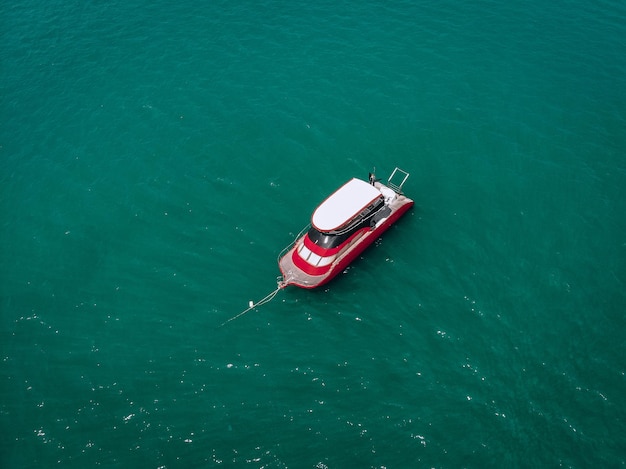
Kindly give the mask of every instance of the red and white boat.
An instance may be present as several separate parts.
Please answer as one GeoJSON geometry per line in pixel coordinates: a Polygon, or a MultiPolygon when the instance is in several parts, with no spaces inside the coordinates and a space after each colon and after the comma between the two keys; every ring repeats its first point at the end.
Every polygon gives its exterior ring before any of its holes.
{"type": "Polygon", "coordinates": [[[280,253],[278,262],[283,278],[279,283],[279,289],[291,285],[311,289],[325,284],[341,272],[361,253],[406,212],[413,206],[414,202],[403,194],[402,187],[409,177],[408,173],[396,167],[385,185],[370,174],[369,182],[354,177],[338,189],[319,205],[313,213],[310,224],[303,229],[292,244],[288,246],[280,253]]]}

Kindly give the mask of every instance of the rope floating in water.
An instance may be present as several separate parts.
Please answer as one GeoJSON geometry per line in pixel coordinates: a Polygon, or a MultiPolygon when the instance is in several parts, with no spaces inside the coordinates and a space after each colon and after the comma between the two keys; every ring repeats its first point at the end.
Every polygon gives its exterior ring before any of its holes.
{"type": "Polygon", "coordinates": [[[222,327],[226,324],[242,316],[250,311],[271,301],[278,293],[282,289],[286,287],[286,283],[280,280],[278,283],[277,289],[273,291],[266,296],[262,299],[255,303],[251,300],[249,303],[249,307],[240,313],[232,317],[223,323],[218,327],[222,327]]]}

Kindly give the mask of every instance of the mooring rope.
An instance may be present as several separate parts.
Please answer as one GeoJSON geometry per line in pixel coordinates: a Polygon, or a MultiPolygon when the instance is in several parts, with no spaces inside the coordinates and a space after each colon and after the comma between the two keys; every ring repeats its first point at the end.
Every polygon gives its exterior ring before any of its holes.
{"type": "Polygon", "coordinates": [[[285,288],[286,284],[284,281],[280,280],[279,279],[277,288],[262,299],[255,303],[250,300],[249,307],[240,313],[232,317],[226,321],[222,323],[219,327],[221,327],[230,322],[242,316],[250,311],[267,303],[271,301],[278,293],[281,289],[285,288]]]}

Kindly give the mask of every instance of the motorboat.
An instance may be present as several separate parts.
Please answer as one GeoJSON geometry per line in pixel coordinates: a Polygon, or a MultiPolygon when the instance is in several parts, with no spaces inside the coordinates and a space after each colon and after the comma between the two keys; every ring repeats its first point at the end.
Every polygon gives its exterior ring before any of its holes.
{"type": "Polygon", "coordinates": [[[324,200],[313,212],[310,223],[297,235],[295,241],[288,246],[279,254],[278,263],[283,277],[279,281],[279,289],[290,285],[310,289],[324,285],[347,268],[352,261],[356,258],[414,205],[414,201],[404,195],[402,188],[409,176],[408,172],[396,167],[384,184],[371,172],[367,181],[356,178],[350,179],[324,200]]]}

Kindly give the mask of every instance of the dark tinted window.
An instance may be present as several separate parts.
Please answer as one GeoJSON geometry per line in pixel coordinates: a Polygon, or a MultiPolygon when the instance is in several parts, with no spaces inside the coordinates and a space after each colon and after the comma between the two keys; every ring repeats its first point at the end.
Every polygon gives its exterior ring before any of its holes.
{"type": "Polygon", "coordinates": [[[351,230],[347,232],[342,234],[333,234],[323,233],[319,231],[313,227],[311,227],[308,232],[308,236],[312,242],[326,249],[334,248],[342,243],[355,231],[351,230]]]}

